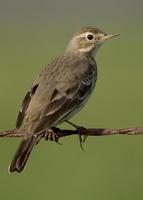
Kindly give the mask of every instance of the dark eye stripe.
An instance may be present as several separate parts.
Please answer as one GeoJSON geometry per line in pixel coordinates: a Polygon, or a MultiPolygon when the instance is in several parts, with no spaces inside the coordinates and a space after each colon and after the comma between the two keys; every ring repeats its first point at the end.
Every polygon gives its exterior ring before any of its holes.
{"type": "Polygon", "coordinates": [[[99,40],[102,38],[99,36],[98,36],[94,39],[99,40]]]}

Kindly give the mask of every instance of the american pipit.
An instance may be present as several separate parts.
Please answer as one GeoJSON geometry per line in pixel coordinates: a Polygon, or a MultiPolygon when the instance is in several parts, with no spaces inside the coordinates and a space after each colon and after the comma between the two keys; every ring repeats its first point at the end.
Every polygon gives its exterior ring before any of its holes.
{"type": "Polygon", "coordinates": [[[27,93],[23,101],[22,106],[19,112],[16,124],[16,128],[20,128],[24,120],[25,123],[24,128],[25,136],[20,145],[11,163],[9,168],[10,172],[16,171],[21,173],[31,152],[38,139],[37,138],[38,133],[43,130],[57,125],[67,120],[76,113],[84,106],[92,92],[95,86],[97,78],[97,66],[94,58],[99,48],[106,40],[120,34],[106,34],[99,29],[94,27],[84,27],[78,32],[74,35],[69,44],[67,48],[63,54],[55,59],[43,69],[41,73],[37,77],[32,86],[27,93]]]}

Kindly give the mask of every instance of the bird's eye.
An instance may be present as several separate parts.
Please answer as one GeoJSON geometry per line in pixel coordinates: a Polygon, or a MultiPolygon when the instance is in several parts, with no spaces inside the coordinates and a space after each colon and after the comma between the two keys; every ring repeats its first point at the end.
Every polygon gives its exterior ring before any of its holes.
{"type": "Polygon", "coordinates": [[[94,38],[92,34],[88,34],[90,35],[87,35],[87,39],[89,40],[93,40],[93,38],[94,38]]]}

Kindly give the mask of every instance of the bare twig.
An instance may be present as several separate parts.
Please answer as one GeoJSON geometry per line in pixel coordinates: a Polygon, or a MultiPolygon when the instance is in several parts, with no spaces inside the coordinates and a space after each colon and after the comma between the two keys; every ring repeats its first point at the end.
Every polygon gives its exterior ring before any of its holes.
{"type": "MultiPolygon", "coordinates": [[[[59,138],[72,135],[78,135],[93,136],[102,136],[119,135],[138,135],[143,134],[143,128],[128,128],[118,129],[100,128],[91,128],[76,130],[69,130],[56,128],[54,127],[55,128],[45,130],[39,133],[39,139],[45,138],[46,140],[50,139],[49,135],[51,135],[51,129],[56,136],[57,142],[59,138]]],[[[24,135],[24,131],[22,130],[18,130],[14,129],[14,130],[0,132],[0,137],[23,137],[24,135]]]]}

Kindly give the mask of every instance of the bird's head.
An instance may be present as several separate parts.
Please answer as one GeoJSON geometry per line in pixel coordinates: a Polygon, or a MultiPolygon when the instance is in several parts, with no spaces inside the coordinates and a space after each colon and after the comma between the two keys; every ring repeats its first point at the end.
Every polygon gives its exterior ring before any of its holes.
{"type": "Polygon", "coordinates": [[[76,53],[91,54],[95,55],[100,46],[107,40],[111,38],[119,35],[118,33],[116,34],[107,34],[100,30],[100,29],[93,27],[84,27],[78,32],[77,32],[71,40],[67,48],[67,51],[75,52],[76,53]]]}

